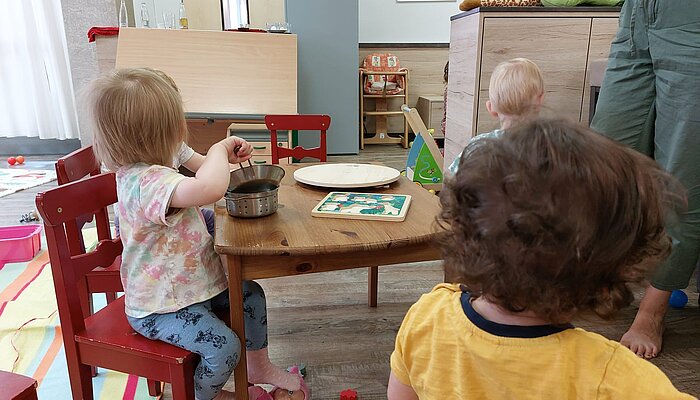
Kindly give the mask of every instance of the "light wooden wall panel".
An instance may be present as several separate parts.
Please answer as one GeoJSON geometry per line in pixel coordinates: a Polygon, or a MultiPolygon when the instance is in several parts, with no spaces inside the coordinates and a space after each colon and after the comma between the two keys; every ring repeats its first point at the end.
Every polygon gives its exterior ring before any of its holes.
{"type": "Polygon", "coordinates": [[[187,112],[242,114],[297,113],[297,35],[282,35],[251,33],[184,30],[136,29],[124,29],[120,32],[117,53],[117,67],[138,67],[147,66],[160,69],[172,76],[180,88],[187,112]]]}
{"type": "Polygon", "coordinates": [[[476,114],[474,105],[479,85],[481,52],[479,50],[482,40],[480,27],[481,21],[480,14],[473,14],[453,22],[451,33],[451,50],[449,54],[450,63],[447,108],[445,148],[445,166],[449,166],[472,136],[476,119],[476,114]]]}
{"type": "Polygon", "coordinates": [[[450,76],[448,95],[445,158],[446,166],[462,150],[468,139],[475,134],[487,132],[499,127],[499,121],[489,115],[485,106],[488,96],[488,87],[491,74],[499,62],[518,57],[530,58],[542,68],[546,90],[544,115],[552,115],[586,123],[588,119],[588,92],[586,75],[590,61],[597,58],[606,58],[610,43],[617,29],[618,8],[600,7],[595,9],[571,9],[565,11],[545,8],[525,11],[502,11],[488,8],[460,14],[451,23],[450,76]]]}
{"type": "MultiPolygon", "coordinates": [[[[588,62],[586,70],[586,76],[588,76],[589,67],[591,62],[596,60],[607,59],[609,56],[611,42],[614,38],[618,27],[618,20],[611,18],[595,18],[592,20],[591,33],[591,38],[589,46],[589,53],[588,62]]],[[[585,80],[583,102],[581,112],[581,122],[588,124],[589,118],[589,108],[590,85],[587,79],[585,80]]]]}
{"type": "Polygon", "coordinates": [[[588,51],[588,39],[591,26],[591,18],[547,18],[546,23],[540,18],[488,18],[484,18],[484,36],[481,57],[481,77],[479,81],[479,114],[477,118],[476,134],[492,131],[500,126],[499,121],[491,116],[486,108],[486,102],[489,98],[489,82],[493,71],[499,63],[518,57],[528,58],[536,63],[542,70],[545,87],[545,108],[561,117],[579,120],[583,95],[583,83],[586,72],[584,68],[588,51]]]}

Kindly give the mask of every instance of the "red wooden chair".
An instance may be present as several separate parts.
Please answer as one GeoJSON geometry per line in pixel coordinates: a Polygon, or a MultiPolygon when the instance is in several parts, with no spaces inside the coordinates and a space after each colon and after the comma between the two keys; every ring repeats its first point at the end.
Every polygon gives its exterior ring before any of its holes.
{"type": "MultiPolygon", "coordinates": [[[[107,303],[115,301],[117,292],[123,291],[120,275],[121,258],[119,257],[109,266],[102,268],[96,268],[85,275],[85,281],[79,285],[81,305],[85,318],[94,312],[91,293],[105,293],[107,303]]],[[[101,174],[100,164],[96,158],[92,146],[86,146],[58,159],[55,165],[58,184],[63,185],[101,174]]],[[[86,249],[81,231],[84,225],[94,219],[99,241],[112,239],[108,209],[106,207],[81,216],[74,221],[66,221],[66,234],[71,255],[77,255],[85,253],[86,249]]],[[[160,382],[148,380],[149,395],[158,397],[161,393],[161,387],[160,382]]],[[[96,369],[92,368],[92,377],[97,375],[96,369]]]]}
{"type": "Polygon", "coordinates": [[[73,254],[66,228],[84,215],[94,213],[116,203],[116,181],[113,173],[106,173],[54,188],[37,195],[36,202],[37,208],[43,219],[52,271],[73,398],[89,400],[93,399],[91,366],[105,368],[146,377],[152,381],[171,382],[174,399],[191,400],[194,396],[194,370],[199,359],[197,355],[163,342],[150,340],[136,333],[128,323],[124,310],[124,297],[119,298],[94,314],[86,317],[81,309],[80,295],[78,289],[82,280],[96,268],[110,266],[120,257],[122,250],[121,239],[102,239],[95,249],[87,253],[73,254]]]}
{"type": "Polygon", "coordinates": [[[37,400],[37,394],[36,390],[37,386],[37,382],[35,379],[21,375],[3,371],[0,371],[0,382],[2,382],[2,394],[0,395],[3,399],[16,400],[37,400]]]}
{"type": "MultiPolygon", "coordinates": [[[[313,157],[323,162],[327,162],[326,139],[326,132],[330,126],[331,120],[330,116],[326,115],[265,115],[265,123],[271,134],[272,160],[272,164],[279,164],[279,158],[292,157],[299,160],[305,157],[313,157]],[[286,131],[301,131],[303,130],[320,131],[320,143],[319,147],[306,149],[298,145],[292,149],[285,148],[278,145],[277,136],[277,130],[286,131]]],[[[377,307],[378,277],[378,266],[372,266],[368,268],[368,305],[371,307],[377,307]]]]}
{"type": "MultiPolygon", "coordinates": [[[[100,174],[100,166],[90,145],[77,150],[57,160],[55,167],[56,168],[58,185],[62,185],[100,174]]],[[[105,268],[100,268],[90,272],[86,276],[87,293],[83,295],[83,305],[91,314],[92,310],[91,293],[105,293],[108,303],[116,299],[116,292],[123,291],[121,280],[119,274],[120,262],[116,262],[105,268]]],[[[92,221],[94,214],[98,240],[112,239],[109,221],[109,214],[106,207],[91,214],[83,215],[74,222],[72,221],[67,224],[66,231],[68,238],[69,246],[72,255],[85,253],[85,246],[81,232],[82,227],[88,222],[92,221]]]]}
{"type": "Polygon", "coordinates": [[[332,119],[327,115],[265,115],[265,123],[271,134],[272,154],[272,164],[279,164],[279,159],[290,157],[300,160],[305,157],[312,157],[324,162],[326,161],[326,132],[330,125],[332,119]],[[277,130],[288,131],[294,130],[299,131],[307,130],[314,131],[320,131],[320,143],[319,147],[306,149],[298,145],[292,149],[279,146],[277,139],[277,130]]]}

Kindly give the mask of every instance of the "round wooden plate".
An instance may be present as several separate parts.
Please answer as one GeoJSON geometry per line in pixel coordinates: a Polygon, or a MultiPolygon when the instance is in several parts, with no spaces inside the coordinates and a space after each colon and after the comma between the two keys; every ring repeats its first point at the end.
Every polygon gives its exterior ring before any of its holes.
{"type": "Polygon", "coordinates": [[[398,180],[400,176],[400,172],[396,169],[384,166],[367,164],[335,163],[321,164],[300,168],[294,172],[295,181],[314,186],[336,188],[356,188],[380,186],[389,184],[398,180]]]}

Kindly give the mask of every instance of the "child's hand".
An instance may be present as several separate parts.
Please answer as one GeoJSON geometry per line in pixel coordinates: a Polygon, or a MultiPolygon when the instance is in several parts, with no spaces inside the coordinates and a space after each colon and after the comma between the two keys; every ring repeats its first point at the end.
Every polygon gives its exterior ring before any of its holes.
{"type": "Polygon", "coordinates": [[[250,158],[253,150],[252,146],[246,141],[243,139],[235,136],[231,136],[219,142],[226,147],[229,157],[229,162],[234,164],[244,162],[250,158]]]}

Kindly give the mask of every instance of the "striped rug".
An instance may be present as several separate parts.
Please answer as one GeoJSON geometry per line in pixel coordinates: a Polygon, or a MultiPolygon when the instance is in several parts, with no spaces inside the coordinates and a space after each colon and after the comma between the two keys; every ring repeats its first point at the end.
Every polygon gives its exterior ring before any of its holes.
{"type": "MultiPolygon", "coordinates": [[[[46,245],[42,238],[42,250],[31,262],[6,264],[0,268],[0,370],[8,371],[32,377],[39,382],[38,395],[40,399],[68,400],[72,398],[70,388],[53,283],[46,245]]],[[[93,381],[95,399],[149,399],[145,379],[117,372],[100,369],[93,381]]],[[[94,295],[96,309],[105,305],[104,295],[94,295]]],[[[86,230],[86,243],[94,243],[96,235],[93,230],[86,230]]]]}

